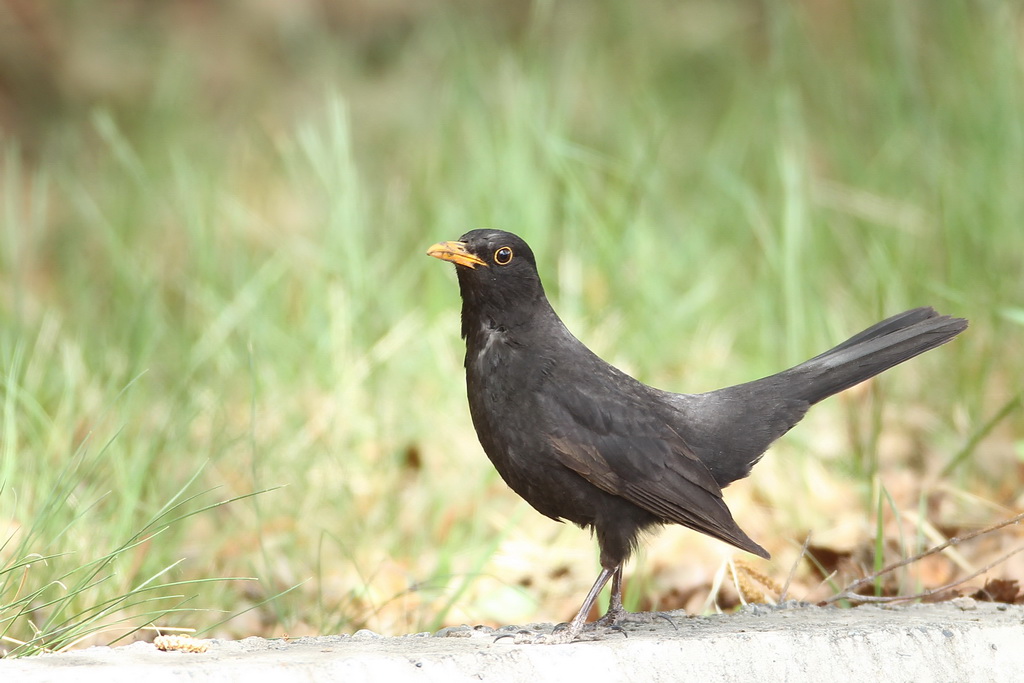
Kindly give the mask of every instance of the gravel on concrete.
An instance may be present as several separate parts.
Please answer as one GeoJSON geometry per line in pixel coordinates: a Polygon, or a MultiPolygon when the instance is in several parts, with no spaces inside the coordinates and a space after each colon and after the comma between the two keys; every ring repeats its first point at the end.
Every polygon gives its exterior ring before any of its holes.
{"type": "MultiPolygon", "coordinates": [[[[665,616],[639,615],[625,624],[624,632],[603,629],[578,642],[562,645],[523,645],[497,635],[517,633],[521,628],[455,627],[431,633],[386,637],[365,630],[349,635],[276,640],[249,638],[239,641],[211,640],[206,653],[163,652],[147,642],[112,648],[104,647],[16,660],[0,660],[0,681],[72,681],[79,683],[190,681],[334,680],[339,681],[646,681],[857,681],[958,681],[1007,681],[1024,679],[1024,606],[988,603],[962,598],[950,603],[893,607],[864,606],[851,609],[788,605],[782,607],[750,606],[735,614],[693,617],[674,611],[665,616]]],[[[552,625],[531,625],[550,630],[552,625]]]]}

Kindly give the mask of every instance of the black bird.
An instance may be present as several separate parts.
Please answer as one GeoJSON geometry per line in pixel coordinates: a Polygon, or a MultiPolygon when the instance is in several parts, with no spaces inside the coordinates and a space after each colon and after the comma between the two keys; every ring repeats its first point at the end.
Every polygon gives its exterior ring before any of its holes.
{"type": "Polygon", "coordinates": [[[830,350],[792,368],[766,378],[702,394],[676,394],[649,387],[603,361],[570,333],[546,299],[532,250],[521,238],[508,232],[484,228],[429,248],[428,255],[455,263],[462,301],[462,335],[467,345],[465,364],[471,417],[483,449],[506,483],[539,512],[557,521],[567,520],[597,533],[602,571],[569,626],[534,641],[568,643],[577,637],[600,590],[612,578],[611,604],[601,623],[612,625],[626,613],[622,605],[622,567],[636,547],[641,531],[656,525],[675,523],[709,535],[767,559],[770,555],[739,528],[722,498],[722,488],[747,475],[769,445],[793,427],[813,404],[950,340],[967,327],[967,320],[938,315],[932,308],[917,308],[884,320],[830,350]]]}

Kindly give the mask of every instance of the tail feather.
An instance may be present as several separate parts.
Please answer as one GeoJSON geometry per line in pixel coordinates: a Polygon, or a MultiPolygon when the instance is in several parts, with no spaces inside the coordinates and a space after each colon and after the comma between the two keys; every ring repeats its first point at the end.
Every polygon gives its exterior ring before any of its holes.
{"type": "Polygon", "coordinates": [[[931,319],[949,316],[941,316],[933,307],[919,307],[894,315],[866,329],[843,342],[811,359],[815,360],[822,357],[850,347],[865,341],[883,336],[892,332],[907,328],[917,323],[931,319]]]}
{"type": "Polygon", "coordinates": [[[818,356],[782,373],[792,380],[789,397],[805,400],[812,404],[853,386],[912,358],[947,342],[966,329],[968,322],[963,319],[938,315],[932,308],[923,308],[905,312],[881,322],[818,356]]]}
{"type": "Polygon", "coordinates": [[[907,360],[947,342],[967,328],[967,320],[940,315],[930,308],[919,308],[888,318],[815,357],[783,372],[743,384],[699,395],[671,395],[671,399],[680,412],[681,420],[678,426],[721,487],[746,476],[767,448],[802,419],[811,405],[868,379],[907,360]]]}

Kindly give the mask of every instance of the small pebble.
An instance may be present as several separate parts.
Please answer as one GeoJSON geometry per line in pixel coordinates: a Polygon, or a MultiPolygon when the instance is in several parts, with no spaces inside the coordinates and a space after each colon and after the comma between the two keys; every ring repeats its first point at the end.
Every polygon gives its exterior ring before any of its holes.
{"type": "Polygon", "coordinates": [[[974,598],[968,597],[958,597],[951,600],[951,603],[958,608],[964,611],[969,611],[977,609],[977,602],[974,598]]]}
{"type": "Polygon", "coordinates": [[[383,638],[383,636],[368,629],[360,629],[351,636],[356,639],[376,639],[383,638]]]}
{"type": "Polygon", "coordinates": [[[467,625],[461,625],[459,626],[445,627],[435,633],[435,637],[471,637],[473,633],[472,629],[467,625]]]}

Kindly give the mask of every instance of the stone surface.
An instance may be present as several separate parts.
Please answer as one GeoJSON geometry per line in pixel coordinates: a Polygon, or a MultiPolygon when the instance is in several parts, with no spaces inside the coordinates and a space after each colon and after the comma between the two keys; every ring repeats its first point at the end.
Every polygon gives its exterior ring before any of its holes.
{"type": "MultiPolygon", "coordinates": [[[[868,606],[846,609],[791,606],[785,608],[751,607],[737,614],[697,617],[669,612],[670,620],[643,615],[625,625],[625,633],[607,630],[586,634],[588,639],[565,645],[517,645],[512,638],[495,639],[520,629],[448,628],[437,633],[390,637],[364,632],[354,635],[278,640],[251,638],[239,641],[212,640],[206,653],[162,652],[145,642],[117,648],[98,648],[17,660],[0,660],[0,681],[73,681],[80,683],[119,681],[250,681],[254,680],[437,681],[640,681],[905,681],[1017,681],[1024,673],[1024,606],[977,602],[968,606],[949,603],[888,608],[868,606]]],[[[550,630],[551,625],[531,625],[550,630]]]]}

